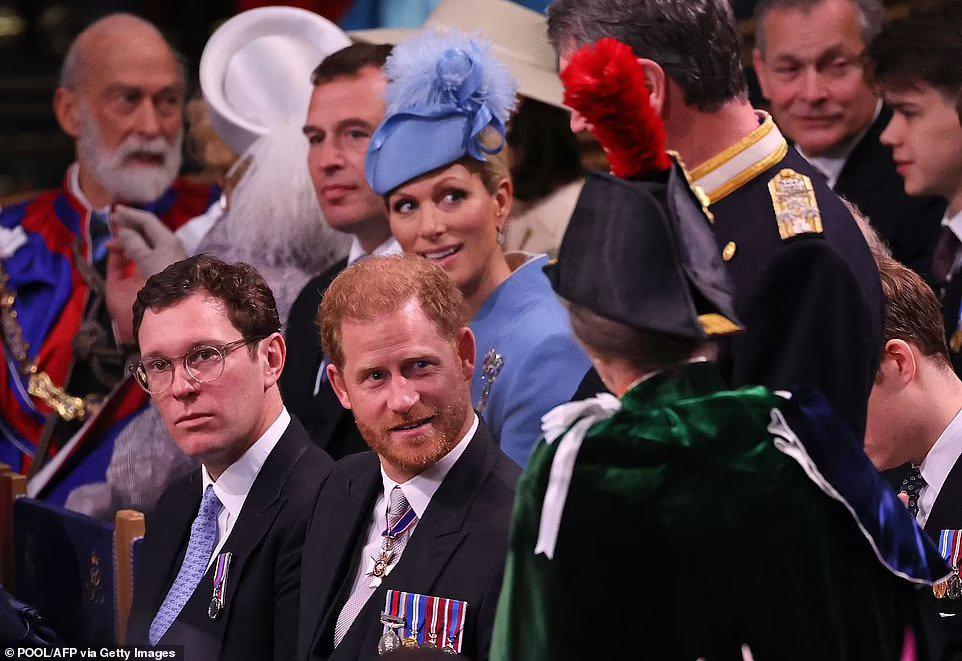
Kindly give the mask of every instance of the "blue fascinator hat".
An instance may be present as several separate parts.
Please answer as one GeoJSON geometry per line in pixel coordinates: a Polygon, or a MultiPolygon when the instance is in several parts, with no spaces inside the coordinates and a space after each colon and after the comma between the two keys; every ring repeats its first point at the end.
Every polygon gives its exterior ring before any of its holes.
{"type": "Polygon", "coordinates": [[[506,124],[516,105],[517,84],[504,64],[494,57],[491,45],[482,39],[453,30],[444,31],[428,30],[395,47],[384,68],[387,79],[387,116],[370,141],[366,159],[366,177],[373,191],[382,195],[415,178],[468,156],[480,161],[501,151],[505,144],[506,124]],[[486,147],[481,140],[492,130],[501,138],[495,148],[486,147]]]}

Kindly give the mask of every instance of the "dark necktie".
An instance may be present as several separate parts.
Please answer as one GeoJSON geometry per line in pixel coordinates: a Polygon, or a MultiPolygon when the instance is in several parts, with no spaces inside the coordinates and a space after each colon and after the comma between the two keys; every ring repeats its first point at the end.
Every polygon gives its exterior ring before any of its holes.
{"type": "Polygon", "coordinates": [[[927,484],[921,475],[919,468],[914,465],[912,465],[910,470],[903,480],[899,491],[908,495],[908,503],[907,508],[914,518],[918,513],[918,502],[921,491],[927,484]]]}
{"type": "Polygon", "coordinates": [[[936,244],[933,256],[931,272],[933,277],[938,284],[945,284],[953,277],[952,269],[962,243],[949,226],[944,226],[936,244]]]}
{"type": "Polygon", "coordinates": [[[90,225],[91,249],[91,262],[99,273],[104,277],[106,273],[106,265],[108,253],[107,244],[111,237],[109,226],[109,217],[106,212],[98,211],[91,212],[90,225]]]}

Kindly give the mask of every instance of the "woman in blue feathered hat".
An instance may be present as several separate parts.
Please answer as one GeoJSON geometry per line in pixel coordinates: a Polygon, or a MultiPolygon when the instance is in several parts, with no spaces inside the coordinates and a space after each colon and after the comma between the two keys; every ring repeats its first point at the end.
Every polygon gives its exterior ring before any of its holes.
{"type": "Polygon", "coordinates": [[[572,397],[590,367],[588,356],[574,338],[567,315],[543,272],[547,256],[503,252],[500,241],[511,208],[513,187],[504,150],[506,125],[516,105],[516,85],[506,67],[491,54],[488,42],[456,32],[427,31],[396,47],[385,68],[388,80],[388,115],[371,140],[366,163],[368,183],[387,203],[392,232],[405,251],[420,254],[445,270],[465,296],[473,317],[471,327],[477,338],[477,366],[472,389],[472,400],[506,453],[523,467],[541,433],[541,416],[572,397]]]}

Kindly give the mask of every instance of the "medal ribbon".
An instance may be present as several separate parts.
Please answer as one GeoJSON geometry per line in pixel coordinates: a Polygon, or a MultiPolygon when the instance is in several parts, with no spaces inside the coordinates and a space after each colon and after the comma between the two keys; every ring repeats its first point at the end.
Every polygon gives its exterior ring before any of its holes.
{"type": "Polygon", "coordinates": [[[939,553],[951,566],[953,570],[959,570],[959,560],[962,553],[962,530],[941,530],[939,540],[939,553]]]}
{"type": "Polygon", "coordinates": [[[393,539],[407,531],[418,519],[417,515],[410,505],[394,526],[389,529],[385,529],[382,533],[382,537],[389,537],[393,539]]]}
{"type": "Polygon", "coordinates": [[[214,578],[213,599],[223,605],[224,601],[224,596],[226,588],[226,581],[228,570],[232,555],[229,551],[218,555],[214,578]]]}

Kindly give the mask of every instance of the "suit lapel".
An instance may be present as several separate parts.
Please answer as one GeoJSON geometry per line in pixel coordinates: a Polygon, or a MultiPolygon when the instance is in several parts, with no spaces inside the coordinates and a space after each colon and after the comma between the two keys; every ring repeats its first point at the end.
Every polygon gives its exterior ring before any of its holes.
{"type": "Polygon", "coordinates": [[[451,557],[468,535],[462,528],[465,518],[476,493],[491,470],[495,460],[495,444],[486,425],[482,419],[473,439],[438,488],[422,518],[418,523],[399,561],[359,614],[345,638],[362,634],[363,642],[356,650],[376,650],[380,633],[375,624],[383,607],[387,590],[399,590],[426,594],[430,594],[451,557]]]}
{"type": "MultiPolygon", "coordinates": [[[[891,152],[881,144],[880,139],[882,133],[888,124],[892,116],[892,111],[883,106],[879,115],[849,155],[834,187],[840,194],[844,192],[850,184],[850,178],[864,176],[867,171],[876,172],[880,162],[884,163],[886,159],[891,160],[891,152]]],[[[881,188],[887,185],[886,179],[878,176],[874,181],[874,188],[881,188]]],[[[874,189],[865,180],[862,185],[868,185],[869,190],[874,189]]]]}
{"type": "Polygon", "coordinates": [[[338,429],[343,418],[348,412],[341,404],[329,381],[325,379],[320,388],[317,395],[314,399],[314,405],[318,411],[324,411],[324,426],[315,435],[315,443],[322,449],[326,450],[329,446],[335,433],[338,429]]]}
{"type": "Polygon", "coordinates": [[[949,473],[934,503],[930,514],[924,527],[925,532],[934,540],[938,541],[940,531],[944,529],[962,529],[962,457],[955,464],[949,473]]]}
{"type": "MultiPolygon", "coordinates": [[[[259,543],[268,531],[286,499],[286,484],[289,474],[306,451],[309,438],[296,418],[292,418],[290,423],[260,470],[245,501],[242,509],[220,553],[231,552],[231,557],[225,589],[224,604],[225,612],[221,615],[222,621],[226,622],[246,563],[259,543]]],[[[199,589],[203,592],[204,585],[212,595],[213,574],[216,568],[216,562],[211,565],[199,589]]]]}
{"type": "Polygon", "coordinates": [[[348,575],[354,564],[355,556],[363,546],[371,509],[382,486],[377,456],[372,452],[365,456],[366,465],[356,477],[350,481],[344,480],[336,497],[324,501],[325,506],[333,509],[333,519],[327,519],[328,513],[322,513],[323,520],[330,520],[330,525],[312,527],[309,533],[310,539],[305,547],[323,548],[323,552],[304,573],[305,582],[302,586],[302,594],[309,595],[314,604],[310,610],[315,616],[307,630],[314,632],[311,650],[317,645],[321,636],[329,627],[333,628],[339,613],[338,600],[345,583],[353,577],[348,575]]]}

